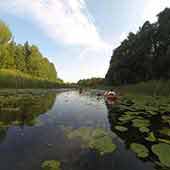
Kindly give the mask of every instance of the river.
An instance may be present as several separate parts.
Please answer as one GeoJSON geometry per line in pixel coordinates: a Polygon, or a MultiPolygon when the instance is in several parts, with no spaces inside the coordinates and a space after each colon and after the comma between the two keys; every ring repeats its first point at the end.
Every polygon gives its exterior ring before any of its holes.
{"type": "Polygon", "coordinates": [[[113,125],[109,117],[109,109],[102,97],[96,97],[95,92],[88,91],[80,95],[78,91],[71,90],[67,91],[50,91],[36,94],[32,93],[13,94],[1,95],[0,98],[0,170],[41,170],[43,162],[49,160],[58,160],[61,164],[61,169],[64,170],[155,170],[153,162],[144,160],[137,158],[136,154],[130,150],[127,146],[125,139],[120,137],[117,133],[110,129],[113,125]],[[96,146],[96,144],[100,144],[103,139],[104,138],[94,139],[93,132],[97,133],[98,132],[108,136],[106,142],[102,142],[102,146],[96,146]],[[110,147],[104,149],[106,143],[107,143],[110,147]],[[109,143],[110,139],[112,143],[109,143]]]}

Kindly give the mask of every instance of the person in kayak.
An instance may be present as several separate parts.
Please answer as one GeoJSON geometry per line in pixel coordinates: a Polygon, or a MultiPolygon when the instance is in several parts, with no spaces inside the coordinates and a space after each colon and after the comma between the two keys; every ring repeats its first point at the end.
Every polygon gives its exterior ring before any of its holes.
{"type": "Polygon", "coordinates": [[[116,101],[117,99],[117,95],[115,91],[114,92],[112,88],[111,90],[104,93],[104,97],[108,100],[112,101],[116,101]]]}

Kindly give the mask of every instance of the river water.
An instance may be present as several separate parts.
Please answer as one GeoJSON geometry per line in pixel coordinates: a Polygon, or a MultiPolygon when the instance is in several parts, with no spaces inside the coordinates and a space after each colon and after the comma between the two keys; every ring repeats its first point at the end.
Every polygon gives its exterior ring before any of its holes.
{"type": "Polygon", "coordinates": [[[56,92],[45,92],[37,94],[29,93],[0,95],[0,170],[41,170],[42,163],[47,160],[57,160],[61,162],[61,169],[64,170],[154,170],[154,167],[151,161],[144,161],[136,157],[136,154],[127,147],[124,140],[111,130],[112,125],[109,119],[109,112],[106,104],[102,97],[96,97],[95,92],[91,91],[81,94],[77,91],[64,91],[56,92]],[[101,154],[94,148],[82,147],[82,140],[71,138],[68,137],[68,133],[76,132],[85,133],[81,129],[86,129],[91,130],[100,129],[104,130],[108,134],[112,136],[112,141],[117,147],[116,151],[101,154]]]}

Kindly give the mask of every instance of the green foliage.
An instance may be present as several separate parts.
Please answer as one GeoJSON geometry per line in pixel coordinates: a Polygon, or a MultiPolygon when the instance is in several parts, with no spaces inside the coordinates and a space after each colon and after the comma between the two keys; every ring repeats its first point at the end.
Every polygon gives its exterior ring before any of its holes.
{"type": "Polygon", "coordinates": [[[162,143],[158,143],[160,144],[156,144],[152,146],[152,150],[154,154],[158,156],[159,159],[162,164],[168,167],[170,167],[170,155],[169,157],[170,153],[170,145],[168,144],[162,143]]]}
{"type": "Polygon", "coordinates": [[[164,135],[170,136],[170,128],[164,128],[159,131],[159,132],[164,135]]]}
{"type": "Polygon", "coordinates": [[[142,118],[138,118],[131,121],[133,122],[132,126],[135,127],[141,128],[142,127],[146,127],[150,126],[150,121],[146,119],[142,118]]]}
{"type": "MultiPolygon", "coordinates": [[[[0,85],[2,87],[7,87],[2,84],[6,84],[11,87],[15,87],[15,85],[13,86],[9,83],[14,82],[11,84],[22,84],[24,88],[25,87],[27,86],[26,82],[30,84],[33,83],[37,84],[37,87],[41,80],[41,84],[44,81],[45,84],[48,84],[48,82],[52,82],[54,85],[55,81],[58,86],[58,82],[63,83],[62,80],[61,80],[57,78],[57,73],[54,64],[50,63],[48,59],[43,57],[39,50],[35,45],[30,45],[27,41],[24,45],[18,44],[17,44],[13,41],[8,41],[11,40],[11,33],[7,26],[2,22],[0,20],[0,68],[1,72],[4,72],[1,69],[9,69],[10,75],[6,77],[6,82],[5,79],[5,73],[1,78],[0,82],[3,79],[2,83],[0,85]],[[14,77],[12,77],[12,71],[14,71],[14,77]],[[20,74],[15,74],[18,73],[20,74]]],[[[21,87],[21,85],[17,85],[17,87],[21,87]]],[[[30,86],[29,84],[28,87],[30,86]]],[[[34,86],[36,85],[31,85],[34,86]]]]}
{"type": "Polygon", "coordinates": [[[144,23],[144,24],[139,30],[136,34],[132,33],[129,33],[128,37],[123,41],[119,47],[115,49],[112,57],[110,62],[110,66],[105,78],[107,84],[114,85],[123,85],[135,83],[143,81],[154,80],[166,79],[170,79],[170,46],[169,48],[170,40],[169,36],[170,32],[170,8],[166,8],[165,10],[158,15],[158,21],[152,24],[148,21],[144,23]]]}
{"type": "Polygon", "coordinates": [[[82,87],[93,87],[94,88],[103,84],[104,80],[105,79],[99,78],[90,78],[92,79],[87,79],[79,80],[77,84],[82,87]]]}
{"type": "Polygon", "coordinates": [[[43,170],[60,170],[61,168],[60,167],[61,165],[59,161],[57,160],[50,160],[48,161],[44,161],[41,167],[42,167],[43,170]]]}
{"type": "Polygon", "coordinates": [[[38,77],[34,77],[29,74],[21,72],[22,71],[14,70],[4,69],[0,69],[0,88],[18,88],[16,89],[23,88],[53,88],[62,87],[63,85],[62,81],[61,80],[51,81],[43,79],[38,77]]]}
{"type": "Polygon", "coordinates": [[[126,132],[128,129],[126,127],[122,126],[115,126],[115,129],[121,132],[126,132]]]}
{"type": "Polygon", "coordinates": [[[106,154],[107,153],[111,153],[115,151],[116,149],[116,145],[112,143],[112,139],[111,135],[104,130],[102,129],[96,128],[98,129],[88,128],[83,127],[85,128],[81,128],[74,130],[70,129],[66,129],[66,135],[69,139],[80,138],[82,140],[83,144],[82,146],[86,148],[89,148],[94,149],[100,153],[100,155],[106,154]]]}
{"type": "Polygon", "coordinates": [[[156,138],[153,132],[150,132],[148,136],[149,137],[144,138],[148,141],[153,142],[157,141],[156,140],[156,138]]]}
{"type": "Polygon", "coordinates": [[[143,133],[148,133],[150,130],[146,127],[141,127],[140,129],[139,127],[139,131],[143,133]]]}
{"type": "Polygon", "coordinates": [[[0,44],[2,44],[6,43],[10,40],[12,35],[8,27],[4,22],[0,21],[0,44]]]}
{"type": "Polygon", "coordinates": [[[143,158],[145,158],[149,156],[149,151],[144,145],[136,143],[132,143],[130,146],[131,150],[135,152],[136,153],[138,157],[143,158]]]}
{"type": "Polygon", "coordinates": [[[24,124],[28,126],[38,126],[42,125],[42,122],[38,117],[42,114],[46,112],[51,109],[53,105],[55,100],[56,94],[55,94],[51,92],[44,92],[43,90],[39,90],[35,89],[37,90],[31,90],[29,91],[25,90],[23,90],[22,94],[20,90],[13,90],[13,92],[8,91],[6,94],[5,90],[3,93],[1,90],[0,95],[0,128],[3,127],[9,127],[13,125],[24,125],[24,124]]]}

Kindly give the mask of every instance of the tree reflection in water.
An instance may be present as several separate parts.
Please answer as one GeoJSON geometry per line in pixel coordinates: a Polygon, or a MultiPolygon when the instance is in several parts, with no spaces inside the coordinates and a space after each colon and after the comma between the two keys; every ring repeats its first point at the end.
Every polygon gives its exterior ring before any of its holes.
{"type": "Polygon", "coordinates": [[[49,110],[51,109],[54,104],[56,96],[56,93],[48,92],[50,93],[45,93],[40,95],[26,94],[22,94],[8,95],[0,96],[0,141],[2,141],[5,136],[7,131],[10,126],[19,126],[24,129],[24,126],[34,126],[37,122],[36,120],[38,116],[45,113],[49,110]]]}

